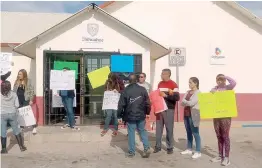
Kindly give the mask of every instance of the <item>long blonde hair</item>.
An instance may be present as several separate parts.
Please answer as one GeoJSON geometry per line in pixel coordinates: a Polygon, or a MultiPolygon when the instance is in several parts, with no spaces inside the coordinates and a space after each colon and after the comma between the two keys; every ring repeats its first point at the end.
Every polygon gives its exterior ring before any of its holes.
{"type": "Polygon", "coordinates": [[[17,75],[17,78],[15,82],[15,85],[18,86],[22,84],[23,84],[23,87],[26,88],[27,88],[28,81],[28,77],[27,72],[25,69],[21,69],[21,71],[20,69],[17,75]],[[23,79],[22,80],[24,83],[21,82],[19,78],[19,75],[20,71],[23,75],[23,79]]]}

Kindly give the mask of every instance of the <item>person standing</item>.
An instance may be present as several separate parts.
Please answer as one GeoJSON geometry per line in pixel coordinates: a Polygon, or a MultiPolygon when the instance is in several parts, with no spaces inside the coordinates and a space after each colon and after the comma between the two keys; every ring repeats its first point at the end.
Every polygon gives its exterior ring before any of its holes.
{"type": "Polygon", "coordinates": [[[11,84],[10,82],[5,80],[6,81],[2,81],[1,86],[1,134],[1,141],[2,147],[1,154],[5,154],[8,153],[6,146],[7,142],[7,124],[9,123],[17,140],[17,142],[19,146],[21,151],[24,151],[28,149],[24,146],[24,140],[21,134],[20,129],[18,125],[18,120],[17,115],[19,104],[18,98],[15,92],[11,91],[11,84]]]}
{"type": "MultiPolygon", "coordinates": [[[[75,124],[75,118],[73,105],[74,103],[75,94],[74,90],[60,90],[59,93],[60,98],[61,96],[62,101],[66,114],[66,122],[68,123],[61,127],[61,129],[64,129],[69,127],[73,130],[80,130],[80,128],[76,127],[75,124]]],[[[70,68],[66,67],[64,67],[63,70],[64,72],[70,70],[70,68]]]]}
{"type": "MultiPolygon", "coordinates": [[[[16,81],[15,82],[13,87],[13,91],[17,94],[19,102],[19,108],[30,105],[30,106],[33,105],[33,101],[35,96],[34,89],[33,85],[32,85],[31,81],[28,77],[27,72],[25,69],[20,69],[22,70],[19,70],[16,81]]],[[[37,125],[33,125],[33,129],[32,133],[35,134],[37,134],[37,128],[36,130],[37,125]]]]}
{"type": "Polygon", "coordinates": [[[149,115],[151,110],[150,102],[149,97],[145,88],[138,85],[137,83],[137,79],[136,75],[132,74],[129,78],[130,83],[121,94],[120,99],[118,104],[118,108],[117,115],[118,113],[119,123],[123,120],[127,122],[128,138],[128,142],[129,150],[127,154],[127,157],[134,157],[135,155],[136,144],[135,143],[135,130],[137,129],[138,131],[144,147],[144,151],[142,155],[143,158],[148,158],[150,155],[150,148],[149,144],[147,131],[145,129],[145,123],[146,115],[149,115]]]}
{"type": "Polygon", "coordinates": [[[200,153],[201,147],[201,140],[199,132],[200,116],[199,106],[198,101],[198,94],[200,93],[199,88],[199,82],[198,78],[192,76],[189,80],[189,86],[190,90],[185,94],[181,104],[184,106],[184,122],[186,130],[187,136],[187,149],[180,154],[184,155],[189,154],[189,155],[193,154],[192,147],[193,149],[193,136],[195,139],[196,147],[196,151],[192,157],[194,159],[201,157],[201,151],[200,153]]]}
{"type": "MultiPolygon", "coordinates": [[[[231,118],[229,117],[225,118],[217,118],[213,119],[214,128],[215,130],[218,142],[218,144],[219,156],[212,159],[210,160],[213,162],[221,162],[222,167],[223,166],[227,166],[230,165],[229,157],[230,147],[230,142],[229,133],[231,125],[231,118]]],[[[216,78],[217,86],[216,86],[210,91],[213,93],[220,91],[232,90],[234,89],[236,85],[236,81],[233,79],[223,74],[218,74],[216,78]],[[226,82],[227,80],[229,84],[227,85],[226,86],[226,82]]]]}
{"type": "Polygon", "coordinates": [[[158,85],[158,89],[160,90],[160,95],[163,97],[168,108],[169,109],[160,113],[156,114],[156,144],[155,148],[154,153],[160,152],[161,151],[162,141],[163,129],[165,125],[166,128],[166,138],[167,150],[167,154],[172,154],[173,152],[173,139],[174,115],[174,111],[176,104],[177,100],[178,102],[180,98],[180,96],[178,92],[178,87],[176,83],[170,79],[171,75],[171,70],[169,69],[163,69],[162,72],[161,76],[162,80],[158,85]]]}
{"type": "MultiPolygon", "coordinates": [[[[114,132],[113,130],[112,136],[117,136],[118,132],[118,125],[117,110],[111,109],[107,109],[109,110],[105,110],[106,114],[106,117],[103,131],[101,132],[101,136],[103,136],[108,132],[110,123],[112,118],[113,118],[114,128],[114,132]]],[[[111,72],[108,76],[108,79],[105,84],[105,91],[114,91],[116,93],[120,93],[122,91],[123,87],[121,89],[120,85],[122,84],[120,84],[116,74],[112,73],[111,72]]]]}
{"type": "Polygon", "coordinates": [[[146,89],[148,93],[149,94],[151,90],[151,86],[148,82],[144,81],[146,80],[146,74],[144,73],[140,73],[139,76],[138,84],[146,89]]]}

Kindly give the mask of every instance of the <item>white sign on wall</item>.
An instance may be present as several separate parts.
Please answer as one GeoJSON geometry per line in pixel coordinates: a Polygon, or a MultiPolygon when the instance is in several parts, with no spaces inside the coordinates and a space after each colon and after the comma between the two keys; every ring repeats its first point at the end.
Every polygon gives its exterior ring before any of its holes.
{"type": "Polygon", "coordinates": [[[103,32],[104,24],[101,22],[93,18],[90,19],[82,23],[83,29],[82,41],[86,43],[100,44],[104,42],[103,32]]]}
{"type": "Polygon", "coordinates": [[[186,63],[186,48],[171,47],[171,49],[170,47],[171,51],[169,55],[169,66],[184,66],[186,63]]]}
{"type": "MultiPolygon", "coordinates": [[[[52,107],[64,107],[64,105],[63,105],[61,97],[60,98],[58,90],[52,90],[52,107]]],[[[75,95],[73,103],[73,107],[76,107],[76,97],[75,95]]],[[[76,90],[74,90],[75,94],[76,96],[76,90]]]]}
{"type": "Polygon", "coordinates": [[[103,110],[112,109],[117,110],[118,106],[118,102],[120,97],[120,94],[113,91],[105,91],[104,94],[102,109],[103,110]]]}
{"type": "Polygon", "coordinates": [[[61,70],[51,70],[50,77],[50,89],[55,90],[74,90],[75,88],[75,71],[73,70],[69,70],[65,71],[61,70]]]}
{"type": "Polygon", "coordinates": [[[225,57],[223,49],[218,46],[211,46],[211,49],[210,62],[211,65],[225,65],[226,63],[226,55],[225,57]]]}
{"type": "Polygon", "coordinates": [[[12,63],[12,53],[2,52],[0,54],[0,75],[4,75],[5,74],[9,71],[11,71],[12,66],[11,61],[12,63]]]}
{"type": "Polygon", "coordinates": [[[20,126],[25,126],[23,127],[31,126],[36,124],[36,121],[34,116],[33,111],[30,105],[28,106],[26,106],[18,109],[18,122],[20,126]]]}

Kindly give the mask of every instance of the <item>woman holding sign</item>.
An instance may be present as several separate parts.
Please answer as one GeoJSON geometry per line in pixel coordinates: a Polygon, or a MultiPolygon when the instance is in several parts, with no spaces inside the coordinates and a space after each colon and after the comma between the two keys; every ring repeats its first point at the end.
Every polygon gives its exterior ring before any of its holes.
{"type": "MultiPolygon", "coordinates": [[[[30,79],[28,77],[27,72],[25,69],[21,69],[18,73],[17,78],[14,84],[13,89],[14,92],[17,93],[18,98],[19,102],[19,108],[30,105],[33,105],[33,100],[35,95],[34,92],[34,88],[32,84],[30,79]]],[[[35,134],[37,133],[36,126],[37,125],[33,125],[33,132],[31,133],[35,134]]]]}
{"type": "MultiPolygon", "coordinates": [[[[219,156],[210,160],[213,162],[221,162],[221,165],[226,166],[228,166],[230,163],[229,158],[230,146],[230,142],[229,133],[231,125],[231,118],[215,118],[213,121],[218,143],[219,156]],[[225,154],[224,152],[225,149],[225,154]]],[[[222,74],[218,74],[216,78],[217,86],[216,86],[210,91],[213,93],[217,92],[218,91],[233,90],[236,85],[236,81],[231,78],[222,74]],[[227,80],[229,84],[227,85],[226,86],[226,82],[227,80]]]]}
{"type": "Polygon", "coordinates": [[[199,132],[200,116],[200,114],[198,102],[198,93],[200,93],[199,88],[199,82],[198,78],[192,76],[189,80],[189,86],[190,90],[186,93],[182,101],[182,106],[184,106],[184,122],[187,134],[187,149],[180,154],[184,155],[189,154],[189,155],[193,154],[192,150],[193,146],[193,137],[195,138],[196,146],[196,151],[192,157],[194,159],[201,157],[201,152],[200,154],[201,146],[201,140],[199,132]]]}
{"type": "MultiPolygon", "coordinates": [[[[106,114],[105,124],[104,125],[104,129],[101,133],[101,136],[104,136],[107,132],[109,129],[109,125],[111,121],[112,117],[113,118],[114,128],[114,133],[113,131],[112,136],[116,136],[118,133],[118,125],[117,110],[111,109],[107,109],[109,110],[105,110],[106,114]]],[[[122,91],[124,87],[121,87],[121,83],[119,83],[119,80],[116,74],[112,73],[111,73],[108,75],[108,79],[105,84],[105,91],[111,91],[118,92],[118,93],[122,91]]]]}
{"type": "Polygon", "coordinates": [[[2,147],[1,154],[5,154],[8,153],[6,146],[7,138],[7,124],[10,124],[12,128],[13,132],[13,133],[16,137],[17,141],[21,151],[24,151],[28,149],[24,146],[24,140],[21,134],[20,129],[18,125],[17,110],[19,106],[18,98],[16,94],[17,93],[12,92],[11,89],[11,83],[8,81],[2,81],[1,86],[1,141],[2,147]]]}

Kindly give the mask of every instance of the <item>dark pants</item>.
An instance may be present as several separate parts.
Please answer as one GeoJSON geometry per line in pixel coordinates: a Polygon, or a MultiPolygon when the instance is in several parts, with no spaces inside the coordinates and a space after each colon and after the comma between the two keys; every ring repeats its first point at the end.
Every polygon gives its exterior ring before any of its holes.
{"type": "Polygon", "coordinates": [[[199,127],[194,127],[193,122],[191,117],[184,117],[184,122],[187,134],[187,149],[188,149],[192,150],[193,146],[193,137],[194,135],[196,146],[196,151],[199,152],[200,152],[201,148],[201,139],[199,133],[199,127]]]}
{"type": "Polygon", "coordinates": [[[129,153],[135,154],[135,150],[136,146],[135,141],[135,130],[137,129],[139,134],[144,147],[144,150],[146,150],[150,148],[149,144],[147,131],[145,129],[145,120],[140,120],[142,121],[131,121],[127,122],[128,137],[129,153]]]}
{"type": "Polygon", "coordinates": [[[157,114],[156,117],[156,148],[161,149],[162,143],[162,139],[164,125],[166,128],[166,139],[167,149],[173,149],[174,140],[173,136],[174,120],[174,109],[169,109],[165,111],[157,114]]]}
{"type": "Polygon", "coordinates": [[[218,142],[218,146],[219,154],[221,157],[229,157],[230,147],[230,142],[229,133],[231,125],[231,118],[218,118],[213,120],[214,124],[214,127],[216,134],[218,142]],[[225,155],[223,152],[225,149],[225,155]]]}
{"type": "Polygon", "coordinates": [[[68,125],[72,128],[73,127],[75,126],[75,122],[74,113],[73,105],[74,97],[72,97],[62,96],[61,99],[62,97],[62,102],[65,110],[66,112],[67,120],[66,120],[68,125]]]}

